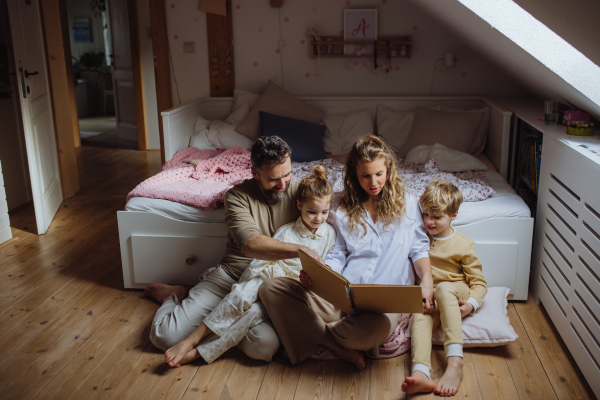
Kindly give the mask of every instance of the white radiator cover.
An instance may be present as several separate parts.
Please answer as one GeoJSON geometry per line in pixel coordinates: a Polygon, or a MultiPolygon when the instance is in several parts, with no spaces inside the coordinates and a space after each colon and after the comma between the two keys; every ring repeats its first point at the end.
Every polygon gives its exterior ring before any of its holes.
{"type": "Polygon", "coordinates": [[[531,278],[531,292],[536,300],[541,301],[596,396],[600,398],[600,166],[551,135],[544,135],[535,237],[531,278]]]}

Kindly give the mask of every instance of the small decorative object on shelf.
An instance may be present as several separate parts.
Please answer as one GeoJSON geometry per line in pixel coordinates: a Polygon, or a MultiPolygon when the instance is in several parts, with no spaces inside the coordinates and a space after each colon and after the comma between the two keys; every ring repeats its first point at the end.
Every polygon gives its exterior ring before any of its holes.
{"type": "Polygon", "coordinates": [[[582,136],[590,136],[593,134],[594,126],[593,122],[581,121],[571,121],[567,128],[567,133],[571,135],[582,136]]]}

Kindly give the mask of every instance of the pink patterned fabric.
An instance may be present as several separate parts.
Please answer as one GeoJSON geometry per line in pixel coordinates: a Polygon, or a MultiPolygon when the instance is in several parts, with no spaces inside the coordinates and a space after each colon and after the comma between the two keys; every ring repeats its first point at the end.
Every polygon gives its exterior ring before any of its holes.
{"type": "MultiPolygon", "coordinates": [[[[406,337],[405,332],[410,320],[411,314],[404,314],[400,317],[399,323],[394,332],[383,345],[380,346],[379,351],[379,355],[369,357],[376,359],[384,359],[396,357],[404,353],[410,349],[410,338],[406,337]]],[[[322,346],[310,358],[322,360],[326,360],[339,359],[336,355],[329,350],[322,346]]]]}
{"type": "Polygon", "coordinates": [[[127,201],[132,197],[142,197],[164,199],[205,209],[216,209],[222,204],[225,193],[236,184],[252,177],[250,159],[250,152],[240,147],[234,147],[227,150],[199,150],[195,148],[188,148],[181,150],[165,165],[160,173],[142,182],[128,194],[127,201]],[[183,161],[192,160],[199,160],[194,166],[183,161]]]}

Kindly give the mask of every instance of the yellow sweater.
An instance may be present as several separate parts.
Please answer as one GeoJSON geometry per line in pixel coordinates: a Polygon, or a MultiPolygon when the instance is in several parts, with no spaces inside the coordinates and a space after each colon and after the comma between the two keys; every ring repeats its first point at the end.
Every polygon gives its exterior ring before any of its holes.
{"type": "Polygon", "coordinates": [[[469,296],[477,300],[480,306],[482,305],[484,296],[487,292],[487,285],[482,273],[482,266],[480,261],[475,252],[475,243],[455,229],[455,233],[450,237],[446,239],[440,240],[430,236],[430,250],[429,255],[432,266],[432,272],[434,288],[441,282],[447,281],[456,282],[466,282],[470,288],[470,292],[469,296]]]}

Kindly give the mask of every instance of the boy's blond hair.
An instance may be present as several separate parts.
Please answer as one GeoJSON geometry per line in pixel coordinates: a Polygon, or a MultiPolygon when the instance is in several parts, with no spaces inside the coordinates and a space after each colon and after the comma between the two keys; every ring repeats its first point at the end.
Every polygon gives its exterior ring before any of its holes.
{"type": "Polygon", "coordinates": [[[429,209],[432,214],[437,215],[444,213],[450,216],[456,214],[463,200],[463,196],[459,189],[450,182],[442,179],[433,179],[420,199],[420,204],[423,210],[429,209]]]}

